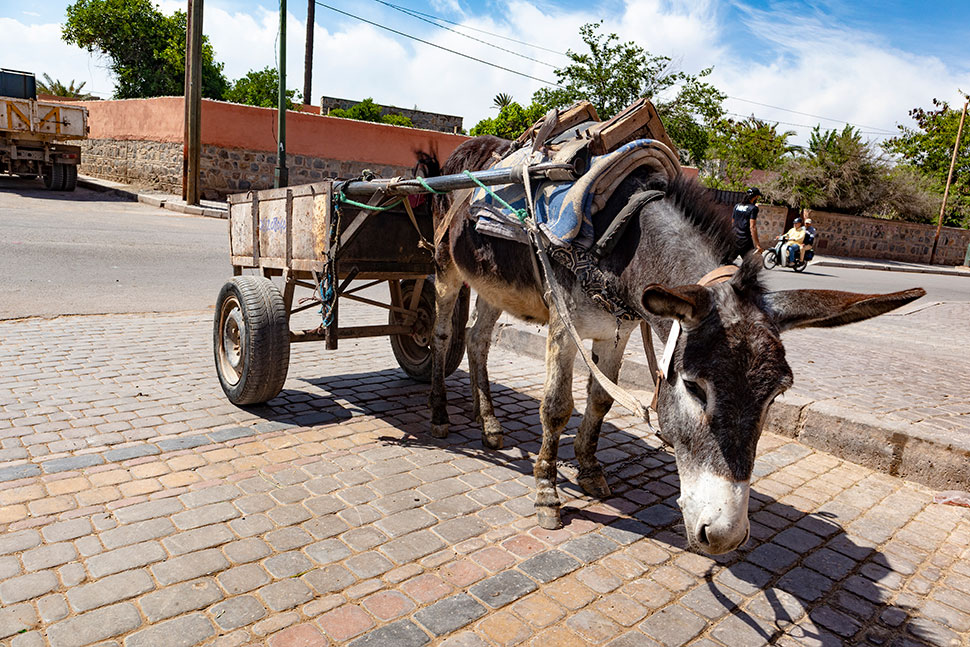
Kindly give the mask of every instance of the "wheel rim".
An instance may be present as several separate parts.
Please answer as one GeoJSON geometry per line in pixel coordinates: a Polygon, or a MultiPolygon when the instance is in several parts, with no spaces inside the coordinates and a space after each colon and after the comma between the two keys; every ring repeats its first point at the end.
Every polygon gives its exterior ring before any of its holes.
{"type": "Polygon", "coordinates": [[[231,385],[237,384],[242,377],[245,351],[245,324],[240,305],[236,296],[230,296],[223,303],[220,314],[219,368],[224,380],[231,385]]]}
{"type": "MultiPolygon", "coordinates": [[[[427,305],[426,299],[421,298],[417,308],[416,319],[413,325],[413,333],[399,336],[401,340],[400,351],[413,363],[417,364],[425,360],[430,352],[431,335],[433,326],[433,317],[427,305]]],[[[409,303],[413,292],[413,288],[403,292],[401,300],[405,303],[409,303]]]]}

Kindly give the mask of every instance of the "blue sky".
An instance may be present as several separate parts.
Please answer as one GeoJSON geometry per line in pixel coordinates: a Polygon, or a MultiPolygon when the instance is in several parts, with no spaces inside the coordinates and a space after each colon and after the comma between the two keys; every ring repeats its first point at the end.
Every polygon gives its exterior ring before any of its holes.
{"type": "MultiPolygon", "coordinates": [[[[670,56],[679,68],[692,73],[713,64],[712,81],[731,97],[724,105],[729,112],[777,121],[803,139],[814,124],[837,128],[846,122],[860,126],[867,136],[880,140],[899,123],[908,123],[907,110],[937,97],[959,103],[959,89],[970,93],[970,0],[915,2],[865,0],[802,2],[687,0],[605,0],[601,2],[505,0],[389,0],[394,3],[480,29],[560,51],[579,48],[578,27],[587,21],[604,20],[604,28],[655,53],[670,56]]],[[[333,95],[455,114],[465,117],[466,127],[493,113],[491,97],[503,91],[526,103],[541,83],[496,69],[400,37],[318,6],[316,12],[316,48],[313,96],[333,95]]],[[[114,85],[102,60],[59,41],[59,26],[68,2],[51,0],[31,4],[0,0],[0,66],[48,73],[61,80],[85,80],[90,90],[109,95],[114,85]]],[[[206,0],[205,29],[230,79],[274,63],[278,4],[253,0],[206,0]]],[[[395,11],[374,0],[322,0],[333,6],[435,43],[543,79],[555,80],[550,67],[490,48],[395,11]]],[[[288,86],[302,88],[306,1],[288,0],[288,86]]],[[[465,32],[558,66],[564,57],[469,31],[465,32]]],[[[166,13],[185,6],[183,0],[159,0],[166,13]]]]}

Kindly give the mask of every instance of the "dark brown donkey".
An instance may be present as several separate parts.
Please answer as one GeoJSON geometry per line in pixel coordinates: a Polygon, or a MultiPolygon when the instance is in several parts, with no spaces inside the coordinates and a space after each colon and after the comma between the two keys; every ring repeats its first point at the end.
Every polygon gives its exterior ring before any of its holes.
{"type": "MultiPolygon", "coordinates": [[[[920,288],[880,295],[821,290],[767,291],[759,281],[760,258],[752,253],[729,281],[708,287],[697,285],[698,280],[729,257],[734,241],[726,223],[715,214],[705,190],[690,180],[651,176],[644,170],[626,179],[593,221],[597,236],[640,190],[662,188],[665,197],[642,205],[614,249],[599,265],[626,306],[666,337],[675,319],[682,327],[667,377],[659,392],[659,424],[662,435],[674,448],[681,484],[680,503],[691,548],[713,554],[731,551],[747,540],[749,486],[757,444],[770,403],[793,383],[780,333],[798,327],[831,327],[868,319],[915,300],[926,293],[920,288]]],[[[535,465],[537,518],[543,529],[560,526],[556,465],[559,437],[573,411],[572,378],[576,348],[554,307],[546,307],[533,267],[530,248],[522,243],[480,235],[465,209],[455,215],[436,251],[437,318],[433,335],[432,432],[436,438],[448,435],[448,418],[442,361],[450,339],[453,306],[464,281],[479,294],[466,339],[475,416],[482,426],[484,444],[490,448],[502,447],[502,430],[491,401],[486,364],[493,328],[502,311],[527,320],[548,324],[545,390],[541,404],[542,444],[535,465]]],[[[617,378],[625,345],[638,322],[620,322],[585,296],[573,275],[556,264],[555,272],[579,335],[592,341],[592,353],[599,368],[613,380],[617,378]]],[[[595,454],[602,421],[614,400],[591,378],[585,412],[574,440],[580,486],[591,496],[604,497],[611,493],[595,454]]],[[[489,136],[472,139],[458,147],[442,168],[444,174],[487,168],[508,142],[489,136]]],[[[436,198],[435,220],[440,223],[450,206],[449,197],[436,198]]]]}

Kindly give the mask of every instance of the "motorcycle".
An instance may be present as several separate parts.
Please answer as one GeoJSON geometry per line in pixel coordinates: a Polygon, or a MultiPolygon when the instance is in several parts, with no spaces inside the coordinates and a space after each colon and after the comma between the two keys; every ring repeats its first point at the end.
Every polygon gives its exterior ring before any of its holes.
{"type": "Polygon", "coordinates": [[[809,261],[814,257],[814,250],[811,249],[806,252],[804,260],[796,260],[794,265],[789,264],[785,248],[785,244],[789,239],[783,235],[777,237],[775,247],[765,250],[763,254],[763,264],[766,269],[770,270],[778,266],[785,267],[791,267],[795,272],[803,272],[807,266],[809,261]]]}

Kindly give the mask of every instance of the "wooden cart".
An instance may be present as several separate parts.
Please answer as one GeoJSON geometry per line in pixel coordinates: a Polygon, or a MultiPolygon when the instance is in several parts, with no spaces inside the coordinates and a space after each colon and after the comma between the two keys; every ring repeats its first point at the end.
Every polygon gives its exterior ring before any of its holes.
{"type": "MultiPolygon", "coordinates": [[[[282,388],[288,371],[290,343],[322,340],[328,350],[337,349],[339,339],[389,336],[395,358],[408,375],[420,381],[431,381],[430,339],[434,320],[433,260],[431,252],[419,245],[421,238],[403,204],[381,211],[334,205],[335,182],[326,182],[229,196],[230,249],[234,277],[220,289],[214,317],[214,353],[218,377],[229,400],[238,405],[262,403],[276,396],[282,388]],[[347,299],[387,310],[388,322],[382,325],[357,325],[339,320],[339,302],[347,299]],[[320,309],[322,304],[330,306],[321,326],[308,330],[290,330],[290,315],[312,308],[320,309]],[[389,304],[361,296],[360,292],[383,281],[389,285],[389,304]],[[312,292],[311,301],[302,305],[294,299],[298,287],[312,292]],[[281,277],[282,291],[272,277],[281,277]],[[247,267],[259,271],[244,274],[247,267]]],[[[464,354],[464,327],[468,316],[468,296],[466,292],[456,306],[452,340],[446,360],[446,374],[455,371],[464,354]]],[[[411,209],[424,239],[434,238],[429,199],[423,199],[411,209]]],[[[379,193],[370,202],[381,200],[379,193]]]]}

